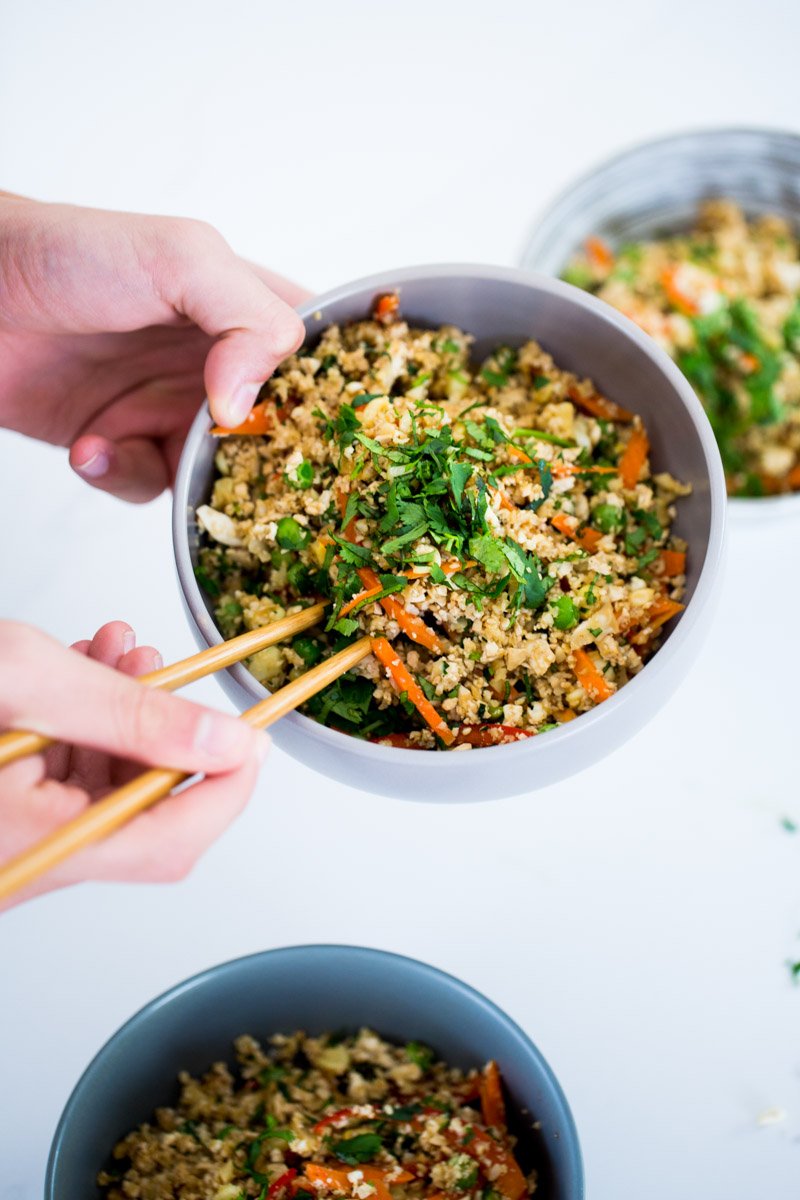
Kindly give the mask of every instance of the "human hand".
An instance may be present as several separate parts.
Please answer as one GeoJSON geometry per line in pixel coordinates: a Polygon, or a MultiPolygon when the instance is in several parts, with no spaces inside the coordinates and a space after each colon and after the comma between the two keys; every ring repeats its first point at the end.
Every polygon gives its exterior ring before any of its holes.
{"type": "Polygon", "coordinates": [[[233,427],[245,419],[265,378],[302,342],[303,324],[291,307],[309,294],[299,287],[237,257],[216,229],[199,221],[128,214],[41,203],[0,192],[0,424],[47,442],[70,447],[70,464],[89,484],[133,502],[149,501],[172,483],[186,432],[206,392],[216,422],[233,427]]]}
{"type": "Polygon", "coordinates": [[[69,650],[29,626],[0,621],[0,728],[27,728],[64,740],[42,755],[20,760],[0,769],[0,862],[8,860],[77,816],[91,803],[140,772],[143,764],[168,766],[191,773],[204,772],[207,778],[182,793],[167,798],[100,843],[88,847],[1,906],[0,910],[37,894],[84,880],[178,881],[243,808],[253,788],[259,765],[268,745],[267,737],[243,722],[127,679],[161,667],[160,655],[151,647],[135,647],[135,635],[127,624],[115,621],[102,627],[91,641],[78,642],[69,650]]]}

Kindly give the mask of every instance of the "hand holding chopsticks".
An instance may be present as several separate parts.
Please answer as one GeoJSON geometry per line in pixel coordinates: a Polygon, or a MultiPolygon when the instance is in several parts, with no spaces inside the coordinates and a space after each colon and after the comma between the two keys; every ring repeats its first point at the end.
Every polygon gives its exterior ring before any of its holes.
{"type": "MultiPolygon", "coordinates": [[[[319,622],[325,610],[326,604],[319,603],[263,627],[252,630],[200,652],[176,663],[138,677],[139,683],[169,691],[185,686],[219,670],[238,662],[262,649],[287,639],[319,622]]],[[[53,744],[53,739],[28,731],[13,731],[0,736],[0,766],[42,751],[53,744]]]]}
{"type": "MultiPolygon", "coordinates": [[[[189,777],[187,772],[170,768],[153,768],[88,807],[78,816],[0,868],[0,899],[8,897],[77,851],[107,835],[156,802],[189,777]]],[[[326,605],[318,604],[273,624],[197,654],[182,662],[140,678],[151,686],[174,688],[215,671],[319,622],[326,605]]],[[[263,729],[306,700],[368,655],[370,651],[370,639],[362,638],[244,713],[241,717],[254,727],[263,729]]],[[[17,757],[23,745],[32,746],[35,754],[47,741],[37,735],[9,734],[0,739],[7,761],[17,757]]]]}

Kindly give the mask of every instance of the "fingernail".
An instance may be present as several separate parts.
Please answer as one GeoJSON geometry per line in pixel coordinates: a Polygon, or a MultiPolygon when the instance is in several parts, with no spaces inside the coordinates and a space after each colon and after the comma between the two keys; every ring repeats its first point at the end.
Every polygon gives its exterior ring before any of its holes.
{"type": "Polygon", "coordinates": [[[103,451],[98,451],[88,459],[85,463],[76,465],[77,471],[82,475],[88,478],[95,479],[104,476],[108,471],[110,463],[108,455],[103,451]]]}
{"type": "Polygon", "coordinates": [[[263,763],[269,752],[271,744],[271,739],[267,733],[258,733],[256,740],[256,755],[259,763],[263,763]]]}
{"type": "Polygon", "coordinates": [[[127,654],[135,648],[136,642],[136,638],[135,633],[131,630],[124,631],[122,642],[123,650],[123,654],[127,654]]]}
{"type": "Polygon", "coordinates": [[[257,397],[261,387],[260,383],[247,383],[239,386],[224,406],[227,413],[227,426],[232,428],[243,423],[247,417],[257,397]]]}
{"type": "Polygon", "coordinates": [[[158,670],[162,669],[163,665],[163,657],[158,651],[154,651],[152,658],[152,670],[158,670]]]}
{"type": "Polygon", "coordinates": [[[244,740],[248,737],[249,731],[247,727],[239,724],[233,719],[218,717],[211,713],[204,713],[197,724],[194,740],[195,749],[206,756],[216,759],[228,759],[242,748],[244,740]]]}

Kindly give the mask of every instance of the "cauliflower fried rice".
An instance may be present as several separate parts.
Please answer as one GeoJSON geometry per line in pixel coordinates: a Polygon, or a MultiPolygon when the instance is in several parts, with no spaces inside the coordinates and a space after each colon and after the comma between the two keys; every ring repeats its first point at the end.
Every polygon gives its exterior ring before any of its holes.
{"type": "Polygon", "coordinates": [[[431,1049],[414,1041],[403,1047],[391,1044],[364,1028],[355,1037],[276,1035],[266,1050],[250,1035],[237,1038],[235,1070],[218,1061],[201,1079],[182,1072],[177,1105],[158,1109],[153,1120],[125,1136],[113,1150],[113,1163],[97,1179],[108,1200],[317,1200],[522,1200],[536,1190],[535,1172],[524,1175],[515,1157],[515,1138],[508,1132],[502,1084],[496,1063],[466,1074],[437,1060],[431,1049]]]}
{"type": "Polygon", "coordinates": [[[800,490],[800,241],[782,218],[771,214],[748,221],[738,206],[727,200],[714,200],[701,207],[695,227],[683,235],[622,246],[615,253],[599,238],[588,238],[585,251],[570,264],[563,277],[591,291],[633,319],[672,355],[703,401],[720,448],[730,494],[741,496],[759,496],[800,490]]]}
{"type": "Polygon", "coordinates": [[[248,669],[273,690],[357,636],[370,635],[375,653],[308,703],[302,711],[331,727],[380,742],[420,749],[481,747],[542,733],[590,709],[623,687],[657,646],[662,625],[682,609],[687,546],[670,532],[678,500],[690,490],[667,474],[651,471],[647,434],[639,418],[599,393],[591,381],[562,370],[536,342],[498,347],[483,364],[472,363],[470,335],[454,327],[412,328],[401,318],[396,295],[380,296],[370,319],[326,330],[317,344],[290,357],[267,382],[248,421],[236,431],[220,430],[212,496],[196,513],[203,539],[197,572],[225,636],[266,625],[323,597],[331,602],[326,627],[254,654],[248,669]]]}

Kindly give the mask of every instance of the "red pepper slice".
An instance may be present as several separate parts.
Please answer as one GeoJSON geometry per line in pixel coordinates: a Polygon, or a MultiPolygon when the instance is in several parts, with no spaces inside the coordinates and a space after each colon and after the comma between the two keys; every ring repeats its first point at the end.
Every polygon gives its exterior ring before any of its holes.
{"type": "Polygon", "coordinates": [[[275,1196],[293,1180],[297,1174],[296,1168],[290,1168],[279,1176],[269,1187],[267,1194],[270,1198],[275,1196]]]}
{"type": "Polygon", "coordinates": [[[314,1132],[318,1133],[328,1126],[336,1124],[340,1121],[348,1118],[353,1115],[354,1111],[353,1107],[346,1107],[329,1114],[316,1123],[314,1127],[314,1132]]]}

